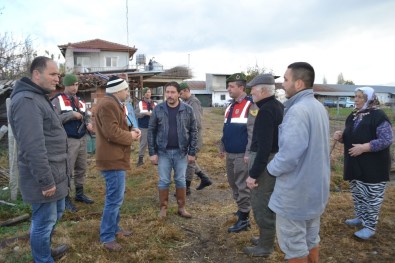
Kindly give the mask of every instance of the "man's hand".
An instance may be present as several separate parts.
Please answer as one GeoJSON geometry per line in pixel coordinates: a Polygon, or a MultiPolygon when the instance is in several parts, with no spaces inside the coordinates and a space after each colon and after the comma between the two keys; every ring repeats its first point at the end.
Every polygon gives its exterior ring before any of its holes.
{"type": "Polygon", "coordinates": [[[141,135],[141,130],[137,128],[133,128],[131,132],[133,140],[136,140],[140,139],[141,135]]]}
{"type": "Polygon", "coordinates": [[[195,156],[192,156],[188,155],[188,163],[190,164],[194,163],[196,159],[195,156]]]}
{"type": "Polygon", "coordinates": [[[219,152],[218,155],[222,160],[225,156],[225,152],[219,152]]]}
{"type": "Polygon", "coordinates": [[[42,191],[43,196],[48,197],[50,197],[54,195],[56,191],[56,186],[53,186],[53,187],[45,191],[42,191]]]}
{"type": "Polygon", "coordinates": [[[73,115],[74,119],[79,120],[80,120],[84,117],[83,116],[81,113],[73,111],[73,115]]]}
{"type": "Polygon", "coordinates": [[[93,132],[93,125],[90,123],[89,122],[86,126],[86,127],[89,132],[93,132]]]}
{"type": "Polygon", "coordinates": [[[256,179],[252,178],[249,176],[246,181],[248,188],[252,189],[258,186],[257,182],[256,184],[256,179]]]}
{"type": "Polygon", "coordinates": [[[244,156],[244,163],[248,164],[250,160],[249,157],[250,156],[244,156]]]}
{"type": "Polygon", "coordinates": [[[158,163],[158,155],[152,155],[151,157],[150,155],[150,160],[152,164],[157,165],[158,163]]]}

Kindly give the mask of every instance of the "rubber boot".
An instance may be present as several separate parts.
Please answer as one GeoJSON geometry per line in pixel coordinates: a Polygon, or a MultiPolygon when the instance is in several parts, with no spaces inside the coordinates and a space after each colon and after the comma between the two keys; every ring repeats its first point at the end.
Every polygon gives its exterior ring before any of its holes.
{"type": "Polygon", "coordinates": [[[231,233],[237,233],[241,231],[247,231],[250,227],[249,212],[241,212],[240,210],[238,220],[234,225],[229,228],[228,227],[228,232],[231,233]]]}
{"type": "Polygon", "coordinates": [[[178,214],[182,217],[186,218],[190,218],[192,217],[190,213],[189,213],[185,210],[186,196],[186,188],[177,188],[176,191],[176,197],[178,205],[178,214]]]}
{"type": "Polygon", "coordinates": [[[296,258],[288,259],[288,263],[308,263],[308,258],[306,257],[302,257],[304,258],[296,258]]]}
{"type": "Polygon", "coordinates": [[[87,204],[93,204],[94,202],[93,200],[87,197],[84,193],[83,186],[76,186],[76,192],[75,201],[80,202],[87,204]]]}
{"type": "Polygon", "coordinates": [[[167,214],[168,201],[169,189],[159,189],[160,208],[159,218],[165,218],[167,214]]]}
{"type": "Polygon", "coordinates": [[[319,263],[319,246],[317,246],[313,248],[309,251],[308,259],[308,263],[319,263]]]}
{"type": "Polygon", "coordinates": [[[260,235],[257,244],[257,246],[253,247],[245,247],[243,251],[248,255],[256,257],[267,257],[271,255],[271,254],[274,250],[275,230],[273,229],[262,229],[264,230],[260,230],[260,235]]]}
{"type": "Polygon", "coordinates": [[[201,190],[208,186],[212,185],[212,181],[210,180],[208,176],[201,171],[197,173],[196,172],[197,176],[201,179],[200,185],[195,189],[197,190],[201,190]]]}
{"type": "Polygon", "coordinates": [[[136,167],[142,166],[144,164],[143,157],[144,156],[139,156],[138,163],[137,161],[136,167]]]}
{"type": "Polygon", "coordinates": [[[78,210],[72,202],[70,197],[68,194],[65,198],[65,209],[66,209],[73,213],[77,212],[78,210]]]}

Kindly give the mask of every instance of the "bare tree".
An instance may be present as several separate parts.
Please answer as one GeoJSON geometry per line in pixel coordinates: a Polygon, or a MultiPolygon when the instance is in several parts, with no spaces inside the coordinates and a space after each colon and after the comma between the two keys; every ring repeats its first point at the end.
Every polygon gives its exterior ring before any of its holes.
{"type": "Polygon", "coordinates": [[[30,37],[26,37],[23,41],[15,41],[12,35],[13,34],[5,33],[0,35],[0,79],[14,79],[29,75],[29,67],[34,57],[38,55],[33,48],[32,43],[30,37]]]}

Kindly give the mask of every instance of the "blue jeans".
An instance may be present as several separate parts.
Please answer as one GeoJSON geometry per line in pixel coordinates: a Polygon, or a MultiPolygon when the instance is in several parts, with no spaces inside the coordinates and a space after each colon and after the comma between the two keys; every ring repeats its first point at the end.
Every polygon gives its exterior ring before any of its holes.
{"type": "Polygon", "coordinates": [[[46,203],[38,203],[32,204],[32,217],[30,233],[30,243],[33,259],[35,263],[50,263],[54,262],[54,261],[51,255],[51,239],[52,233],[55,227],[56,222],[60,219],[63,214],[65,207],[65,199],[63,198],[57,201],[46,203]]]}
{"type": "Polygon", "coordinates": [[[106,186],[106,195],[104,207],[102,216],[101,220],[100,233],[100,241],[103,243],[107,243],[115,240],[115,236],[118,231],[120,231],[119,225],[120,219],[120,208],[122,204],[124,199],[125,185],[125,170],[108,170],[106,171],[101,171],[102,176],[105,178],[106,186]]]}
{"type": "Polygon", "coordinates": [[[166,150],[166,152],[158,152],[158,168],[159,178],[158,189],[168,189],[170,185],[171,181],[171,174],[172,168],[174,171],[174,179],[176,188],[186,188],[185,175],[187,167],[188,162],[187,155],[182,155],[178,149],[173,149],[169,150],[166,150]]]}

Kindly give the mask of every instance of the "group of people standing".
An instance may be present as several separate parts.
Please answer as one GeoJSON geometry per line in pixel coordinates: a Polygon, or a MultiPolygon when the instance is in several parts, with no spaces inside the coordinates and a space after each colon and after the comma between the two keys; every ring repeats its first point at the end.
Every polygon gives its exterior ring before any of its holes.
{"type": "MultiPolygon", "coordinates": [[[[313,67],[305,62],[297,62],[289,65],[284,75],[283,87],[288,100],[283,104],[275,98],[275,76],[263,73],[247,83],[244,73],[235,73],[225,80],[232,102],[225,111],[223,133],[220,145],[220,157],[226,157],[227,178],[237,205],[237,222],[228,229],[229,234],[250,229],[250,209],[259,228],[259,236],[250,238],[254,246],[243,248],[247,255],[268,257],[274,250],[275,237],[288,262],[319,262],[320,218],[328,202],[330,177],[329,120],[327,111],[321,103],[314,98],[313,87],[315,75],[313,67]],[[245,88],[251,88],[251,96],[247,96],[245,88]]],[[[76,97],[79,82],[75,75],[66,75],[63,79],[64,91],[50,100],[48,96],[59,83],[59,71],[55,62],[47,57],[36,57],[31,64],[31,77],[18,80],[11,95],[10,123],[18,145],[18,163],[20,178],[20,188],[24,201],[32,204],[32,220],[30,232],[30,243],[34,262],[52,262],[68,250],[68,246],[64,245],[51,249],[51,239],[56,222],[61,218],[66,206],[72,211],[77,211],[70,199],[70,178],[74,179],[76,201],[88,204],[95,202],[84,194],[84,181],[86,166],[86,134],[93,131],[84,102],[76,97]]],[[[100,240],[105,248],[111,251],[119,251],[123,247],[115,240],[120,236],[129,237],[133,232],[120,227],[120,208],[124,199],[126,170],[130,169],[131,142],[140,140],[138,166],[144,165],[144,153],[147,147],[151,163],[158,167],[159,218],[167,217],[169,188],[173,170],[179,216],[186,218],[193,217],[186,209],[186,197],[190,192],[191,183],[195,173],[201,180],[197,191],[213,184],[196,162],[198,153],[202,146],[202,107],[185,83],[169,82],[164,87],[165,101],[159,104],[152,102],[150,89],[143,88],[143,98],[135,108],[140,127],[128,127],[128,113],[124,103],[129,95],[129,83],[113,75],[106,84],[106,96],[99,101],[95,114],[96,134],[96,166],[105,180],[106,194],[100,229],[100,240]]],[[[376,105],[377,99],[371,87],[356,88],[355,109],[347,119],[344,131],[336,131],[332,138],[345,144],[344,179],[349,180],[355,208],[355,217],[344,222],[351,226],[364,226],[354,235],[366,240],[374,235],[380,209],[389,175],[390,157],[389,148],[392,143],[392,129],[390,120],[376,105]]]]}
{"type": "MultiPolygon", "coordinates": [[[[235,73],[227,79],[227,89],[233,101],[226,109],[220,152],[221,157],[226,156],[227,177],[238,208],[236,214],[239,220],[227,230],[236,233],[250,229],[249,213],[252,208],[259,231],[259,236],[251,238],[251,242],[254,246],[243,248],[247,255],[268,257],[274,249],[275,234],[280,248],[289,262],[319,262],[320,220],[329,199],[330,171],[330,134],[328,113],[322,104],[314,96],[313,87],[315,76],[314,68],[306,62],[296,62],[289,65],[284,75],[283,87],[287,100],[282,105],[275,97],[274,77],[270,74],[260,74],[247,84],[244,73],[235,73]],[[246,87],[251,89],[251,99],[245,92],[246,87]]],[[[363,227],[353,234],[358,238],[367,240],[374,235],[390,169],[391,161],[389,148],[393,138],[391,122],[382,110],[377,107],[377,99],[372,88],[362,87],[355,90],[355,108],[346,121],[344,131],[336,131],[333,136],[334,140],[344,143],[344,179],[349,181],[354,202],[355,218],[345,220],[346,225],[363,227]]]]}

